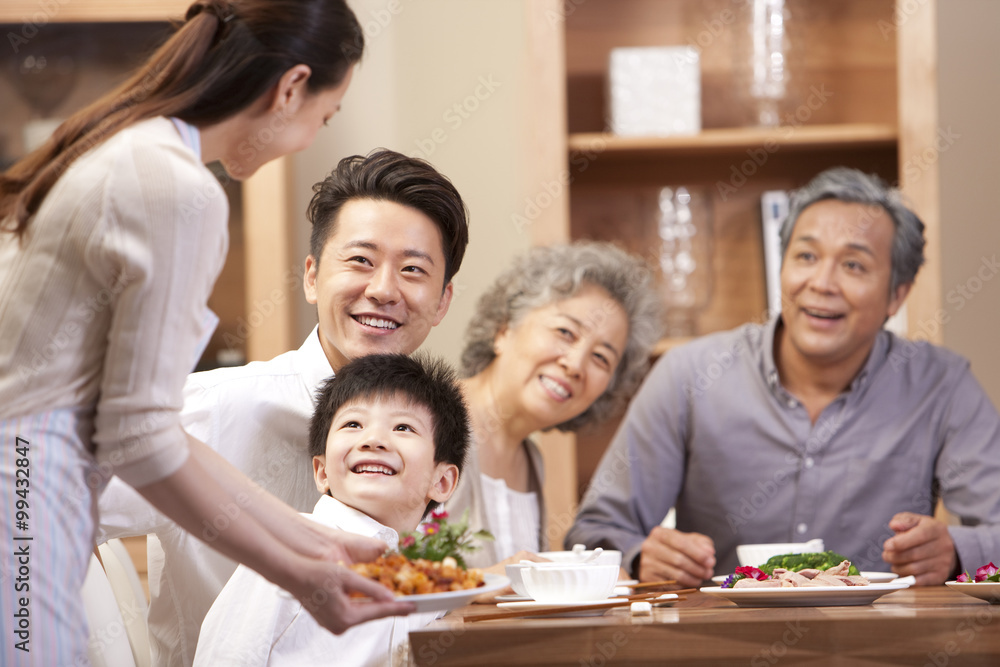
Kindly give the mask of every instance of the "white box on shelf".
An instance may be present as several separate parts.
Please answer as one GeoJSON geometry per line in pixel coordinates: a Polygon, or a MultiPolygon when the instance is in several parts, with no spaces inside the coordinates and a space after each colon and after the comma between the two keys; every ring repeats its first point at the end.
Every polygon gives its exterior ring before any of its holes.
{"type": "Polygon", "coordinates": [[[612,49],[609,61],[608,104],[608,126],[612,133],[625,136],[661,136],[699,133],[701,128],[700,107],[701,92],[700,79],[700,56],[698,50],[689,46],[668,47],[625,47],[612,49]]]}

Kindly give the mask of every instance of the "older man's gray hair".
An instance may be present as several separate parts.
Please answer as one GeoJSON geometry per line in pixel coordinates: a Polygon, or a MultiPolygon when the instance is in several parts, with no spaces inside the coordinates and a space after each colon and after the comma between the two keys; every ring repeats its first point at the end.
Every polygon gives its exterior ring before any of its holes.
{"type": "Polygon", "coordinates": [[[917,215],[903,203],[899,190],[890,186],[876,175],[868,175],[858,170],[844,167],[835,167],[822,172],[805,186],[793,193],[788,214],[780,232],[782,258],[784,258],[795,224],[802,212],[812,204],[829,199],[875,207],[879,209],[874,215],[883,210],[890,216],[895,226],[891,255],[892,270],[890,288],[891,293],[900,285],[913,282],[920,267],[924,262],[924,225],[917,215]]]}

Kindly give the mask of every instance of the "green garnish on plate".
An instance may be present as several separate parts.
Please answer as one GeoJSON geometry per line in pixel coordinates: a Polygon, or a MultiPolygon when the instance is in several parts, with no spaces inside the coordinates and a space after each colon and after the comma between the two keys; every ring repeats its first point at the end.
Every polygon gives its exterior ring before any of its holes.
{"type": "Polygon", "coordinates": [[[860,575],[859,571],[850,559],[832,550],[822,552],[778,555],[771,558],[758,568],[769,575],[773,575],[774,568],[782,568],[795,572],[805,569],[811,569],[826,570],[837,565],[846,560],[851,561],[849,575],[860,575]]]}
{"type": "Polygon", "coordinates": [[[434,561],[443,561],[447,558],[453,558],[459,567],[466,569],[466,564],[463,555],[473,552],[481,547],[477,542],[494,540],[493,535],[485,530],[473,531],[469,529],[469,511],[467,508],[458,522],[451,522],[446,510],[436,510],[432,512],[430,519],[421,525],[418,530],[400,535],[400,552],[409,559],[424,559],[434,561]]]}

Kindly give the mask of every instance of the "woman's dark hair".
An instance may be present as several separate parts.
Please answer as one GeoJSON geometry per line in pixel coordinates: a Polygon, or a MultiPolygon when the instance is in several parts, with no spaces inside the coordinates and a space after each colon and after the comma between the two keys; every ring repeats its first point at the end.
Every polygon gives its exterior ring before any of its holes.
{"type": "Polygon", "coordinates": [[[313,187],[314,195],[307,210],[307,215],[313,227],[310,242],[310,253],[318,264],[327,241],[336,228],[338,213],[348,201],[362,199],[392,202],[415,209],[430,218],[440,230],[445,261],[445,286],[460,269],[469,238],[467,209],[459,193],[451,181],[426,161],[404,155],[388,149],[376,149],[367,156],[355,155],[342,159],[330,175],[313,187]]]}
{"type": "Polygon", "coordinates": [[[124,128],[143,120],[159,116],[175,116],[196,126],[216,123],[241,111],[265,94],[291,68],[301,63],[312,69],[306,86],[310,94],[339,85],[362,54],[365,39],[357,19],[344,0],[200,0],[189,7],[183,24],[127,82],[67,119],[43,146],[31,153],[0,175],[0,222],[20,236],[52,187],[74,160],[124,128]]]}

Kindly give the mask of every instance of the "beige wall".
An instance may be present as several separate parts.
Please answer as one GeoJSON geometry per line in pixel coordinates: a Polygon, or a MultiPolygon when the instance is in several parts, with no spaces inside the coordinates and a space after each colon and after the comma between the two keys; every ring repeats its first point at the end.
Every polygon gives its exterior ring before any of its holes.
{"type": "MultiPolygon", "coordinates": [[[[307,254],[308,224],[304,219],[312,184],[327,174],[340,157],[382,146],[426,158],[455,183],[470,209],[470,245],[455,284],[455,296],[448,317],[432,332],[424,348],[457,363],[465,326],[471,316],[476,297],[513,256],[527,248],[531,240],[527,231],[519,232],[510,222],[511,215],[525,196],[525,130],[522,121],[530,104],[523,60],[526,25],[522,3],[514,0],[352,0],[351,4],[365,28],[367,51],[339,114],[311,148],[295,157],[295,220],[300,221],[298,258],[307,254]]],[[[303,338],[315,322],[315,309],[298,296],[298,339],[303,338]]]]}
{"type": "Polygon", "coordinates": [[[939,123],[945,134],[940,144],[940,188],[942,239],[942,306],[949,318],[944,326],[944,344],[970,359],[973,371],[996,405],[1000,406],[1000,264],[1000,215],[998,211],[1000,132],[997,111],[1000,106],[1000,52],[997,48],[997,29],[1000,24],[1000,3],[995,0],[946,0],[938,3],[939,99],[939,123]]]}
{"type": "MultiPolygon", "coordinates": [[[[562,0],[350,0],[366,32],[366,54],[347,95],[343,110],[310,149],[293,158],[295,220],[299,222],[297,257],[305,258],[309,228],[304,218],[313,183],[325,176],[340,157],[382,146],[427,159],[456,183],[470,211],[470,243],[461,269],[455,278],[455,296],[448,316],[429,336],[423,348],[456,364],[460,357],[464,332],[478,297],[512,258],[534,243],[562,241],[568,232],[568,195],[558,189],[566,155],[561,43],[558,25],[562,0]],[[513,216],[528,217],[532,225],[517,226],[513,216]]],[[[550,433],[539,439],[546,462],[546,496],[550,518],[550,541],[558,545],[572,517],[577,495],[573,438],[550,433]]],[[[315,311],[296,290],[298,341],[304,338],[315,322],[315,311]]]]}

